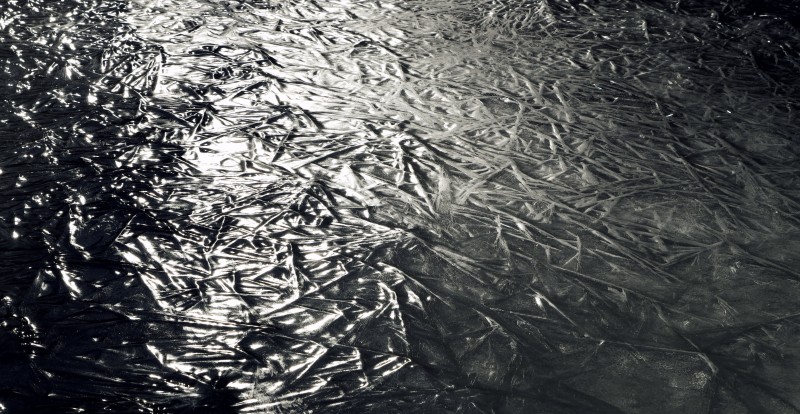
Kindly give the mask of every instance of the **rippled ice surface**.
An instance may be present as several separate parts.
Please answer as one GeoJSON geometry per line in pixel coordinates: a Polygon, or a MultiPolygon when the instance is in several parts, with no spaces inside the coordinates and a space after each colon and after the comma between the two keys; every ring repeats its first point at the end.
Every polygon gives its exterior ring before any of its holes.
{"type": "Polygon", "coordinates": [[[547,0],[445,1],[2,0],[0,18],[0,412],[307,413],[791,413],[800,411],[800,271],[799,10],[789,3],[547,0]]]}

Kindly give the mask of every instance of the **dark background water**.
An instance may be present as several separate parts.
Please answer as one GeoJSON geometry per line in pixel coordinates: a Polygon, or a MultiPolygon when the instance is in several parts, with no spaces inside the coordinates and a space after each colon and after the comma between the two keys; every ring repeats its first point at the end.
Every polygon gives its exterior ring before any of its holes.
{"type": "Polygon", "coordinates": [[[799,6],[791,2],[539,1],[434,2],[84,1],[6,0],[0,8],[0,344],[0,412],[304,412],[789,413],[799,411],[797,300],[800,257],[798,154],[799,6]]]}

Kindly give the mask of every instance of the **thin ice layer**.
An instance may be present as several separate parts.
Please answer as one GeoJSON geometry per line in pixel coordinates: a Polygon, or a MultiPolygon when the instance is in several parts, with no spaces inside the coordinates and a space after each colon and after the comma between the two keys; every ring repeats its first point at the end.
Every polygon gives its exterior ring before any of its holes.
{"type": "Polygon", "coordinates": [[[695,2],[440,2],[88,1],[50,2],[12,0],[0,13],[3,92],[0,231],[4,263],[1,342],[7,349],[0,402],[12,411],[209,412],[522,412],[575,413],[794,412],[798,410],[796,302],[798,267],[797,95],[798,33],[789,13],[738,3],[711,7],[695,2]]]}

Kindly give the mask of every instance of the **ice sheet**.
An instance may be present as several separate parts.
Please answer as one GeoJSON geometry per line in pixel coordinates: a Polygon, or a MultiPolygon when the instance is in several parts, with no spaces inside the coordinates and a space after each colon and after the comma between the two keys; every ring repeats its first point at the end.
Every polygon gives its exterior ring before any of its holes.
{"type": "Polygon", "coordinates": [[[791,413],[800,411],[799,367],[800,185],[798,170],[799,8],[776,2],[497,0],[451,1],[4,0],[0,11],[0,412],[307,413],[425,412],[502,413],[791,413]]]}

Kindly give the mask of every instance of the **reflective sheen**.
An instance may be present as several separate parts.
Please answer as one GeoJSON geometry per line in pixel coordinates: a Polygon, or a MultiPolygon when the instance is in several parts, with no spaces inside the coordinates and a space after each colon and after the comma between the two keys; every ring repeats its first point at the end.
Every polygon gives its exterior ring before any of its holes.
{"type": "Polygon", "coordinates": [[[432,1],[290,0],[4,0],[0,10],[0,345],[0,412],[219,413],[678,413],[799,412],[800,218],[799,134],[800,8],[751,2],[518,0],[432,1]]]}

